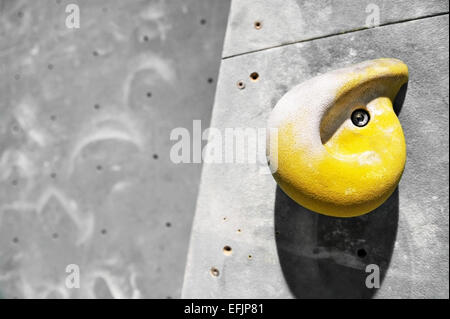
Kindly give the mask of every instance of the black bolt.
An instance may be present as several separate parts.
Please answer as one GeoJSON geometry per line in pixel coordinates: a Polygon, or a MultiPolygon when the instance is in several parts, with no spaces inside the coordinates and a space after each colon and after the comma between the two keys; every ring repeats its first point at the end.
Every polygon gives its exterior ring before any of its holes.
{"type": "Polygon", "coordinates": [[[358,109],[354,111],[351,116],[351,119],[354,125],[359,127],[363,127],[367,125],[370,119],[370,115],[369,115],[368,111],[367,111],[363,109],[358,109]]]}

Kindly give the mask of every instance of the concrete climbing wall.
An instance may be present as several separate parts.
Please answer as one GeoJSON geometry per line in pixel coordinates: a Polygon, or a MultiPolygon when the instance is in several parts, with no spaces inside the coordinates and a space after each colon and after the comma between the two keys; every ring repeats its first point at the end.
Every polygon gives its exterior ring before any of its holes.
{"type": "Polygon", "coordinates": [[[142,1],[68,0],[14,1],[0,0],[0,298],[49,298],[53,297],[90,298],[124,297],[167,298],[180,296],[189,236],[200,176],[201,165],[175,165],[169,160],[170,132],[175,127],[192,127],[192,119],[201,119],[206,125],[210,118],[229,6],[229,0],[142,1]],[[80,289],[66,289],[66,266],[70,264],[78,265],[80,272],[80,289]],[[80,29],[69,29],[66,25],[66,7],[69,3],[78,5],[80,12],[80,29]]]}
{"type": "Polygon", "coordinates": [[[369,298],[373,297],[388,298],[448,298],[448,248],[449,238],[448,217],[449,211],[448,190],[449,66],[448,1],[294,1],[236,0],[232,2],[211,125],[219,129],[242,127],[264,128],[270,111],[279,99],[293,86],[318,74],[365,60],[383,57],[394,57],[405,61],[410,70],[410,80],[404,101],[399,97],[395,106],[404,130],[408,149],[408,157],[405,172],[398,188],[385,204],[367,215],[349,219],[332,218],[316,214],[296,204],[279,189],[271,176],[260,174],[258,164],[204,164],[183,288],[183,297],[228,298],[369,298]],[[380,289],[368,289],[365,284],[366,268],[371,263],[380,267],[382,283],[380,289]],[[366,28],[367,18],[379,10],[379,26],[366,28]]]}

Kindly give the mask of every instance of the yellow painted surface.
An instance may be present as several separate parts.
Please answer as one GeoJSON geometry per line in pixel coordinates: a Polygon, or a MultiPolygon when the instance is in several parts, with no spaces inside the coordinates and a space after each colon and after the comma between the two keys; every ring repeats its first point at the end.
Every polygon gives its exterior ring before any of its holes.
{"type": "Polygon", "coordinates": [[[401,86],[408,81],[408,68],[401,61],[389,59],[378,59],[364,68],[358,68],[338,76],[344,78],[342,86],[335,93],[335,98],[327,113],[321,120],[321,128],[324,132],[329,125],[337,127],[328,139],[322,139],[322,145],[318,145],[317,151],[304,146],[309,143],[298,140],[300,135],[302,139],[308,138],[298,133],[307,123],[309,115],[301,114],[288,118],[278,129],[278,167],[274,176],[279,185],[290,197],[303,206],[313,211],[327,215],[342,217],[358,216],[371,211],[379,206],[392,194],[401,178],[406,159],[406,147],[402,128],[392,106],[392,102],[401,86]],[[368,110],[370,117],[369,123],[363,127],[357,127],[351,121],[350,116],[353,111],[360,108],[368,110]],[[339,120],[339,126],[332,121],[339,120]]]}

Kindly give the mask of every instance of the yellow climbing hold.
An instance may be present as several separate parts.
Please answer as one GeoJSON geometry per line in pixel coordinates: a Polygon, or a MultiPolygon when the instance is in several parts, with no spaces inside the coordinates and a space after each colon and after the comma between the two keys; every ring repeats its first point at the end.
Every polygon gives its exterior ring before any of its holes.
{"type": "Polygon", "coordinates": [[[271,139],[268,145],[269,161],[274,177],[282,190],[296,202],[309,209],[322,214],[341,217],[349,217],[361,215],[371,211],[379,206],[392,194],[401,178],[406,159],[406,148],[402,128],[393,108],[393,102],[399,90],[408,80],[408,68],[402,61],[395,59],[378,59],[365,62],[318,76],[295,87],[283,96],[273,110],[268,123],[269,128],[278,130],[277,144],[271,139]],[[354,115],[357,121],[351,120],[354,115]]]}

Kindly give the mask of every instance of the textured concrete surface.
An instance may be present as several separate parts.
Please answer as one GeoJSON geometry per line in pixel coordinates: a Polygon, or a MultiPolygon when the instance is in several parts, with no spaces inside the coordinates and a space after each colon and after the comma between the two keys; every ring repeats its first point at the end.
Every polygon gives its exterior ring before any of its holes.
{"type": "MultiPolygon", "coordinates": [[[[222,62],[211,125],[220,129],[238,127],[265,127],[272,107],[293,86],[320,73],[366,60],[382,57],[400,58],[410,67],[410,79],[403,105],[399,97],[395,106],[405,133],[408,154],[404,175],[397,190],[381,207],[365,216],[349,219],[332,218],[313,213],[296,204],[277,188],[272,176],[259,174],[258,166],[251,164],[204,164],[183,289],[182,297],[229,298],[288,298],[292,297],[381,298],[448,298],[449,205],[448,194],[449,63],[448,14],[435,16],[278,47],[225,59],[222,62]],[[367,264],[376,264],[380,267],[382,282],[380,289],[368,289],[365,285],[367,264]],[[259,72],[258,81],[251,81],[248,76],[253,72],[259,72]],[[246,87],[240,90],[235,84],[242,80],[246,87]]],[[[289,6],[264,12],[271,20],[285,23],[285,29],[267,31],[268,45],[276,44],[279,39],[291,41],[291,32],[284,32],[302,21],[285,19],[289,6]]],[[[239,35],[245,40],[233,42],[229,30],[224,56],[264,47],[244,33],[239,35]],[[248,39],[248,46],[241,46],[248,39]]],[[[255,12],[249,9],[238,15],[242,1],[233,1],[229,27],[242,30],[253,18],[246,19],[255,12]]],[[[306,12],[311,1],[299,4],[301,11],[306,12]]],[[[408,10],[395,16],[400,20],[409,17],[408,10]]],[[[350,11],[342,20],[353,20],[355,12],[350,11]]],[[[299,39],[312,36],[306,31],[298,34],[299,39]]],[[[400,0],[399,12],[405,10],[404,3],[400,0]]],[[[331,27],[322,24],[325,33],[331,27]]],[[[389,15],[388,9],[380,13],[389,15]]],[[[449,2],[443,2],[444,10],[449,2]]]]}
{"type": "Polygon", "coordinates": [[[209,123],[229,6],[229,1],[220,0],[156,1],[54,1],[3,1],[0,5],[0,295],[5,298],[88,297],[126,297],[163,298],[180,296],[188,243],[200,176],[201,165],[174,165],[169,158],[169,132],[177,126],[192,127],[192,119],[202,119],[205,126],[209,123]],[[69,263],[80,266],[80,289],[65,289],[66,267],[69,263]],[[80,29],[67,29],[65,7],[70,2],[80,6],[80,29]]]}
{"type": "Polygon", "coordinates": [[[241,0],[232,2],[224,46],[223,57],[228,57],[296,42],[310,40],[315,38],[333,35],[366,28],[376,22],[375,15],[379,12],[378,23],[382,25],[434,15],[449,11],[449,2],[445,0],[397,0],[393,1],[387,0],[322,0],[318,1],[302,0],[241,0]]]}

